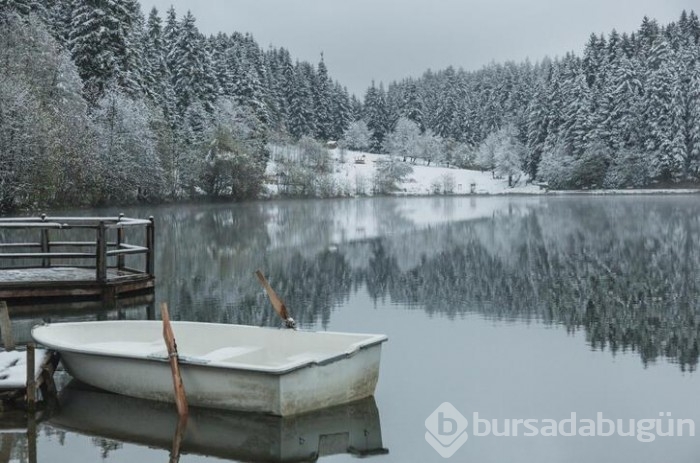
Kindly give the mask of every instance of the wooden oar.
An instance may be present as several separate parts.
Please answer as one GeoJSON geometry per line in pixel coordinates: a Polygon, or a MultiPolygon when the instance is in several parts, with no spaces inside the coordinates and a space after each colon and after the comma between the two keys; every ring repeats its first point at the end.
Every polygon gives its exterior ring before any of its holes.
{"type": "Polygon", "coordinates": [[[180,372],[179,365],[179,360],[175,338],[170,322],[167,303],[163,302],[161,305],[161,315],[163,323],[163,334],[167,349],[173,378],[173,383],[175,396],[175,400],[178,412],[181,418],[186,419],[188,415],[188,406],[185,391],[180,372]]]}
{"type": "Polygon", "coordinates": [[[276,312],[284,322],[286,327],[292,329],[296,329],[296,323],[294,320],[289,314],[285,305],[270,285],[265,277],[259,269],[255,273],[267,293],[271,303],[276,312]]]}

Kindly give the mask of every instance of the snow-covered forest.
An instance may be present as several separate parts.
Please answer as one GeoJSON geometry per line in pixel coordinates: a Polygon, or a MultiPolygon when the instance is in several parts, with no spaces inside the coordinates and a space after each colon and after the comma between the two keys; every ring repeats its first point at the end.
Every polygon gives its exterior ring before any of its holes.
{"type": "Polygon", "coordinates": [[[270,147],[339,139],[347,148],[389,153],[407,164],[421,157],[422,162],[490,170],[509,178],[524,171],[530,179],[547,182],[552,188],[635,187],[696,182],[700,179],[700,23],[694,12],[681,14],[679,21],[663,26],[646,17],[636,33],[591,36],[583,55],[520,63],[493,64],[474,73],[450,68],[385,86],[372,84],[360,100],[331,77],[321,55],[315,64],[295,60],[286,48],[262,49],[252,36],[236,32],[202,35],[191,13],[151,11],[145,16],[137,0],[0,0],[0,212],[23,208],[164,201],[199,197],[254,198],[263,191],[270,147]]]}

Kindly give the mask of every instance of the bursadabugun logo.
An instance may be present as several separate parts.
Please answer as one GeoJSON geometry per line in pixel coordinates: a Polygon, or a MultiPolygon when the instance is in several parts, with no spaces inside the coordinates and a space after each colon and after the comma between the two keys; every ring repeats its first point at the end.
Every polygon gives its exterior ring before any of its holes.
{"type": "Polygon", "coordinates": [[[425,424],[427,431],[425,435],[426,440],[443,458],[449,458],[467,441],[468,437],[466,430],[468,426],[468,421],[450,402],[444,402],[426,419],[425,424]]]}
{"type": "MultiPolygon", "coordinates": [[[[695,437],[695,422],[691,419],[673,419],[671,412],[660,412],[657,417],[641,419],[612,419],[604,416],[603,412],[597,412],[595,418],[578,417],[576,412],[571,412],[567,418],[558,420],[550,419],[489,419],[474,411],[471,421],[471,434],[475,437],[491,436],[500,437],[570,437],[574,436],[595,437],[607,437],[611,436],[632,437],[642,443],[652,442],[661,437],[695,437]]],[[[425,435],[426,440],[443,458],[450,458],[466,443],[469,437],[467,430],[470,422],[450,402],[444,402],[425,421],[427,431],[425,435]]]]}

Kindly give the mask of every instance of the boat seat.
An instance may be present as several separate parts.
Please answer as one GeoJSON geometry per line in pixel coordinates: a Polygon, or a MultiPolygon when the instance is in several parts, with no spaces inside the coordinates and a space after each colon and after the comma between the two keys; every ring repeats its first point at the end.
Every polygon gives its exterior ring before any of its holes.
{"type": "Polygon", "coordinates": [[[328,355],[321,352],[305,352],[299,354],[293,355],[286,357],[286,360],[293,362],[315,362],[324,357],[328,355]]]}
{"type": "Polygon", "coordinates": [[[199,358],[210,361],[222,361],[227,360],[231,358],[258,351],[263,348],[256,346],[238,346],[236,347],[226,347],[214,350],[204,355],[198,356],[199,358]]]}
{"type": "Polygon", "coordinates": [[[135,355],[155,356],[162,355],[167,356],[167,351],[162,340],[156,340],[158,341],[144,342],[129,341],[119,342],[102,342],[83,344],[81,347],[105,353],[125,353],[135,355]]]}

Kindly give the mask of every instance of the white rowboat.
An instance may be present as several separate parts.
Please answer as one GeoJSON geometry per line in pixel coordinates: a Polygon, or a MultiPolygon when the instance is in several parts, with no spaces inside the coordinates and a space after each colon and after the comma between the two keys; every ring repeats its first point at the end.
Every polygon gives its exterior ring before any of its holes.
{"type": "MultiPolygon", "coordinates": [[[[235,325],[188,322],[172,322],[180,357],[180,367],[188,403],[194,406],[267,413],[282,416],[287,416],[354,401],[373,395],[378,380],[381,346],[388,338],[383,335],[296,331],[235,325]]],[[[63,364],[72,376],[85,383],[109,391],[134,397],[167,402],[174,402],[173,382],[162,332],[162,324],[158,321],[101,321],[39,325],[32,330],[32,336],[39,344],[60,352],[63,364]]]]}

